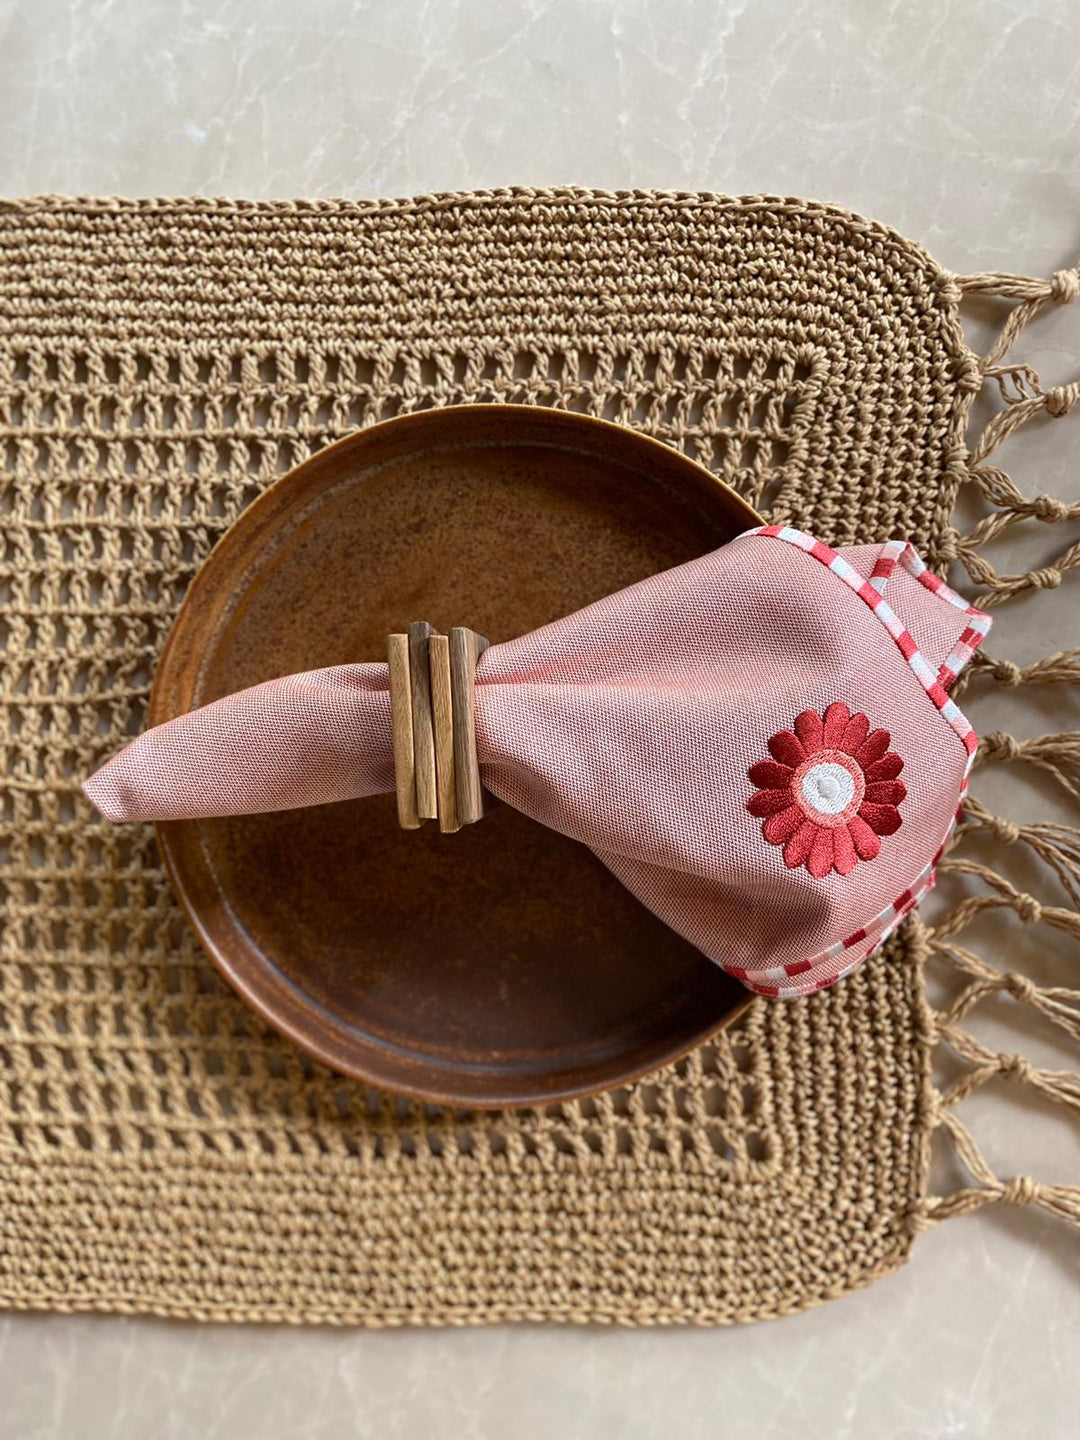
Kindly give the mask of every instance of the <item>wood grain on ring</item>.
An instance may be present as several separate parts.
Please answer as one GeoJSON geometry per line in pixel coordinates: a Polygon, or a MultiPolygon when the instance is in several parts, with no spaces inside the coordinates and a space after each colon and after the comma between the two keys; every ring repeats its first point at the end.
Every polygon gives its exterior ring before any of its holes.
{"type": "Polygon", "coordinates": [[[458,820],[460,825],[471,824],[483,817],[484,810],[483,793],[476,750],[475,717],[475,676],[478,658],[489,646],[489,641],[469,629],[455,626],[451,631],[449,643],[453,709],[453,737],[458,820]]]}
{"type": "Polygon", "coordinates": [[[430,637],[436,633],[428,622],[416,621],[408,627],[416,809],[420,821],[437,818],[439,814],[437,798],[435,741],[432,720],[432,701],[428,650],[430,637]]]}
{"type": "Polygon", "coordinates": [[[435,634],[430,638],[429,647],[432,712],[438,783],[438,815],[442,833],[453,833],[460,828],[456,783],[456,752],[454,730],[450,641],[446,636],[435,634]]]}
{"type": "Polygon", "coordinates": [[[399,825],[405,829],[417,829],[421,823],[416,807],[414,745],[408,634],[390,634],[387,639],[396,797],[399,825]]]}

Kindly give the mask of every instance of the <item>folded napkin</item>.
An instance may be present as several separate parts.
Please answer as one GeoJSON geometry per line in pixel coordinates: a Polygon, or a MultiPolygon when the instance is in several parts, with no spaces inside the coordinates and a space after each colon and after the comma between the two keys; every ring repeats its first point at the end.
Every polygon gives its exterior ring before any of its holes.
{"type": "MultiPolygon", "coordinates": [[[[930,885],[963,797],[977,739],[947,690],[989,629],[990,619],[942,584],[903,540],[833,549],[788,526],[763,526],[698,559],[648,579],[516,640],[490,646],[479,659],[475,682],[476,747],[484,787],[534,819],[585,843],[650,910],[751,989],[768,996],[792,997],[832,984],[872,953],[930,885]]],[[[395,790],[388,669],[385,664],[348,664],[281,678],[242,691],[144,733],[85,782],[87,798],[111,821],[170,820],[262,812],[352,799],[395,790]]]]}

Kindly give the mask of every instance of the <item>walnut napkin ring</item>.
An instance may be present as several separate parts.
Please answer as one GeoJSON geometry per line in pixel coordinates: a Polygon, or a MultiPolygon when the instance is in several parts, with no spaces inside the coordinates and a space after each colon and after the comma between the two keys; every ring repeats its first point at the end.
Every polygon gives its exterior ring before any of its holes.
{"type": "Polygon", "coordinates": [[[407,634],[390,634],[387,642],[398,821],[403,829],[416,829],[428,819],[438,819],[441,832],[450,833],[483,817],[484,803],[476,751],[474,689],[477,661],[490,642],[469,629],[455,626],[446,637],[426,622],[413,622],[407,634]]]}

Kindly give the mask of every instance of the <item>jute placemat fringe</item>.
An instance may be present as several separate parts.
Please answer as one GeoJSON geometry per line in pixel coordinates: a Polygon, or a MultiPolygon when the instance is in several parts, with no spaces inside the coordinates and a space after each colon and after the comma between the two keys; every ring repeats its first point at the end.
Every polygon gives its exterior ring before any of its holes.
{"type": "MultiPolygon", "coordinates": [[[[998,1077],[1026,1087],[1055,1104],[1080,1111],[1080,1072],[1033,1067],[1022,1054],[992,1050],[961,1024],[983,1001],[1002,995],[1034,1011],[1073,1040],[1080,1040],[1080,987],[1041,986],[1023,972],[1002,970],[954,940],[985,913],[1003,910],[1015,914],[1024,925],[1046,925],[1080,941],[1080,828],[1050,823],[1018,824],[970,797],[954,847],[941,866],[941,875],[978,883],[978,892],[964,896],[932,927],[915,918],[914,927],[927,955],[946,963],[962,980],[962,986],[945,1007],[929,1012],[933,1034],[964,1066],[963,1074],[946,1089],[931,1092],[932,1126],[949,1137],[972,1183],[944,1196],[926,1196],[915,1209],[915,1224],[919,1230],[992,1203],[1035,1206],[1080,1227],[1080,1186],[1044,1184],[1025,1174],[1003,1179],[995,1174],[953,1107],[998,1077]],[[964,854],[975,837],[1007,850],[1021,844],[1044,865],[1072,903],[1071,908],[1040,901],[994,869],[964,854]]],[[[1025,496],[1001,467],[985,462],[1021,427],[1039,416],[1062,418],[1080,401],[1080,380],[1045,390],[1037,372],[1023,361],[1004,363],[1023,331],[1047,306],[1069,304],[1080,296],[1080,267],[1056,272],[1048,281],[993,272],[958,278],[960,294],[1017,300],[990,349],[977,362],[983,378],[996,384],[1003,406],[987,423],[970,452],[967,483],[992,509],[967,532],[946,531],[941,556],[964,567],[977,605],[991,609],[1037,590],[1055,590],[1068,572],[1080,565],[1080,542],[1065,547],[1052,563],[1017,574],[1001,575],[980,551],[1024,520],[1053,525],[1080,519],[1080,502],[1066,502],[1049,495],[1025,496]]],[[[1024,739],[999,731],[982,736],[975,763],[1026,764],[1050,776],[1074,802],[1080,802],[1080,732],[1060,732],[1024,739]]],[[[980,653],[959,690],[986,678],[1007,688],[1080,682],[1080,649],[1055,653],[1024,665],[980,653]]]]}

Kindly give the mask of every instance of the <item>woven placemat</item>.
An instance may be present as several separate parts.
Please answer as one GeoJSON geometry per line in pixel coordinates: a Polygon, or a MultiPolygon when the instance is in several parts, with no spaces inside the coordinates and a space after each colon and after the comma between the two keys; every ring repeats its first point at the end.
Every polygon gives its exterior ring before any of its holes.
{"type": "MultiPolygon", "coordinates": [[[[984,526],[1038,514],[986,456],[1031,413],[1064,414],[1077,387],[1046,391],[1001,356],[1041,305],[1075,297],[1078,277],[953,276],[892,231],[838,209],[797,200],[567,191],[435,196],[396,203],[36,200],[0,204],[0,587],[6,775],[0,831],[4,912],[0,942],[0,1305],[216,1318],[397,1324],[533,1319],[656,1322],[745,1320],[797,1311],[891,1271],[905,1260],[915,1231],[947,1214],[1003,1197],[1075,1214],[1075,1193],[991,1175],[951,1106],[1003,1063],[959,1029],[966,1009],[1001,988],[1066,1024],[1072,1001],[996,970],[952,939],[976,907],[1036,905],[985,866],[966,865],[981,887],[932,932],[913,919],[882,955],[837,988],[796,1003],[757,1002],[734,1031],[646,1081],[579,1103],[491,1114],[442,1111],[365,1089],[323,1069],[264,1027],[217,978],[172,899],[149,827],[104,827],[80,796],[77,784],[144,723],[151,674],[186,585],[223,531],[274,477],[353,428],[425,406],[496,400],[569,407],[638,427],[690,452],[764,508],[835,544],[908,535],[936,569],[966,561],[985,605],[1054,581],[1079,557],[1068,551],[1052,574],[997,577],[978,552],[989,531],[959,536],[949,520],[961,484],[973,485],[992,509],[984,526]],[[958,305],[973,290],[1013,300],[998,347],[980,359],[963,343],[958,305]],[[939,1125],[953,1133],[973,1182],[949,1197],[926,1195],[928,1139],[939,1125]],[[970,404],[988,374],[1019,387],[971,451],[964,440],[970,404]],[[964,977],[953,1008],[935,1013],[923,994],[927,954],[952,958],[964,977]],[[966,1057],[967,1088],[943,1095],[931,1085],[930,1053],[943,1037],[966,1057]]],[[[1010,824],[974,805],[964,832],[1031,844],[1067,886],[1076,883],[1076,840],[1010,824]]],[[[1005,681],[1076,678],[1074,656],[1027,671],[987,659],[976,674],[1005,681]]],[[[1067,774],[1052,745],[1042,761],[1067,774]]]]}

